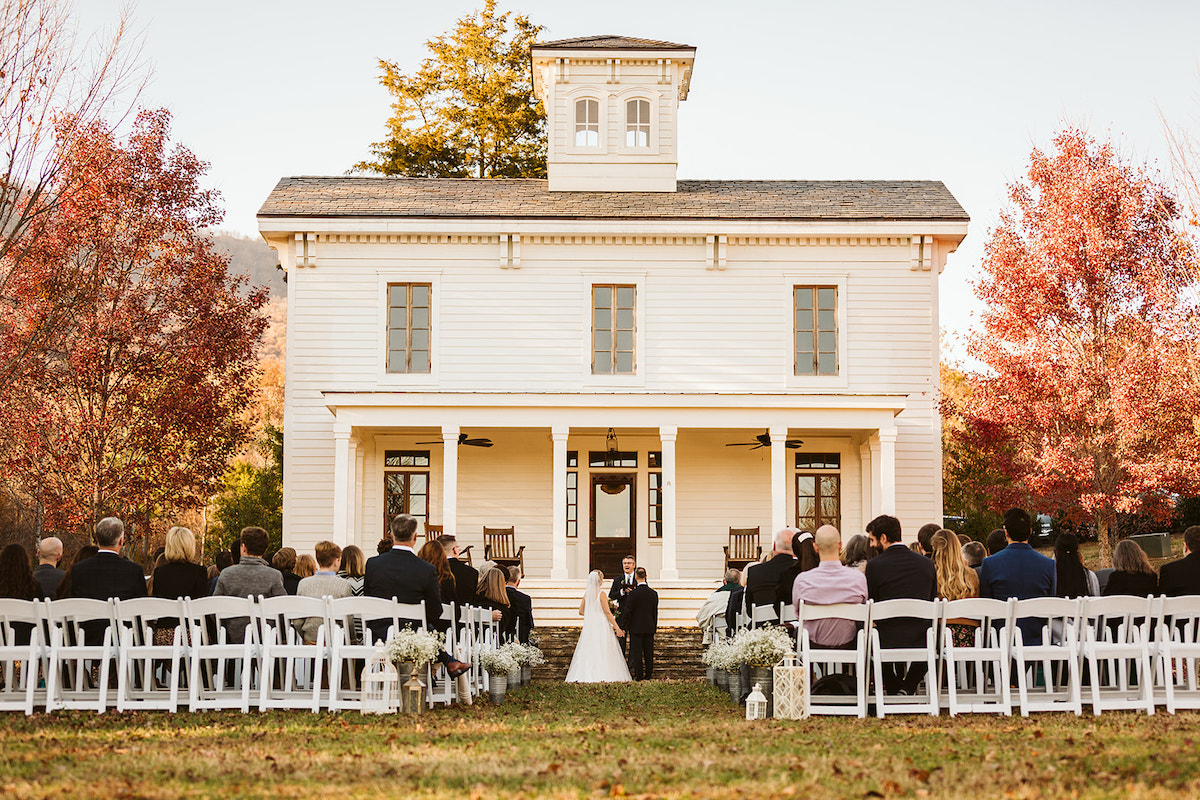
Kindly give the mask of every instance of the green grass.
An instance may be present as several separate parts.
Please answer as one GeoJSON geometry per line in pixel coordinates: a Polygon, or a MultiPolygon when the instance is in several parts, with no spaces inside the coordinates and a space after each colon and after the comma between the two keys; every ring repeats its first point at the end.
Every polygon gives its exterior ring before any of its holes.
{"type": "Polygon", "coordinates": [[[418,717],[363,717],[355,713],[187,713],[0,715],[0,793],[15,797],[235,797],[298,796],[447,798],[629,796],[662,798],[855,797],[1176,797],[1200,795],[1199,715],[1110,713],[1097,718],[1050,714],[1027,718],[905,716],[883,720],[831,718],[747,723],[726,696],[697,681],[581,686],[546,681],[513,692],[506,705],[444,708],[418,717]]]}

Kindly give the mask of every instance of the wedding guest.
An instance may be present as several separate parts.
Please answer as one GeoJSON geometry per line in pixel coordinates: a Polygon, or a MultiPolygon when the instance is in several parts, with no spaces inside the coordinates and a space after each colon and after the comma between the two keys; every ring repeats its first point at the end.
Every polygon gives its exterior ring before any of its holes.
{"type": "Polygon", "coordinates": [[[1004,528],[999,528],[991,531],[986,539],[986,547],[988,556],[994,555],[1007,547],[1008,543],[1008,539],[1004,528]]]}
{"type": "Polygon", "coordinates": [[[76,551],[71,563],[57,589],[55,595],[55,599],[59,599],[70,596],[71,579],[75,566],[81,562],[93,557],[98,553],[99,548],[94,545],[83,545],[76,551]]]}
{"type": "Polygon", "coordinates": [[[919,555],[926,555],[925,549],[919,540],[913,540],[908,545],[909,550],[919,555]]]}
{"type": "Polygon", "coordinates": [[[213,595],[217,579],[220,573],[234,563],[232,556],[227,550],[219,550],[214,557],[214,565],[210,568],[209,577],[208,595],[213,595]]]}
{"type": "Polygon", "coordinates": [[[500,630],[511,629],[515,623],[513,619],[514,612],[509,601],[506,589],[506,579],[502,570],[496,566],[482,572],[477,587],[477,605],[482,608],[490,608],[493,613],[493,620],[498,621],[500,630]]]}
{"type": "Polygon", "coordinates": [[[1059,534],[1055,544],[1056,596],[1068,598],[1073,598],[1099,595],[1099,585],[1095,574],[1084,566],[1077,536],[1073,533],[1065,532],[1059,534]]]}
{"type": "Polygon", "coordinates": [[[965,545],[972,541],[970,537],[963,533],[956,533],[957,537],[959,541],[960,546],[965,545]]]}
{"type": "Polygon", "coordinates": [[[377,554],[382,554],[391,551],[393,548],[393,539],[385,535],[377,544],[377,554]]]}
{"type": "Polygon", "coordinates": [[[154,597],[153,593],[154,573],[158,568],[166,563],[165,553],[160,553],[153,559],[150,576],[146,584],[147,594],[154,597]]]}
{"type": "MultiPolygon", "coordinates": [[[[213,594],[217,596],[250,597],[273,597],[286,595],[281,573],[266,562],[264,556],[268,547],[269,537],[268,532],[260,527],[252,526],[241,530],[239,562],[220,572],[213,594]]],[[[230,619],[227,623],[228,641],[233,644],[243,643],[249,617],[230,619]]]]}
{"type": "Polygon", "coordinates": [[[294,572],[301,580],[314,575],[317,569],[317,563],[313,556],[308,554],[304,554],[297,557],[294,572]]]}
{"type": "Polygon", "coordinates": [[[1159,590],[1159,580],[1146,554],[1138,544],[1128,538],[1117,543],[1113,553],[1113,571],[1103,591],[1104,596],[1117,595],[1128,595],[1143,597],[1157,594],[1159,590]]]}
{"type": "MultiPolygon", "coordinates": [[[[1011,598],[1022,599],[1055,596],[1056,570],[1054,561],[1037,552],[1028,543],[1032,530],[1032,520],[1027,512],[1018,507],[1005,511],[1003,533],[1007,545],[984,560],[980,572],[980,597],[1004,600],[1011,598]]],[[[1038,618],[1019,618],[1016,623],[1021,630],[1024,642],[1041,645],[1043,621],[1038,618]]],[[[988,549],[992,549],[993,532],[988,541],[988,549]]]]}
{"type": "MultiPolygon", "coordinates": [[[[866,529],[873,543],[881,552],[867,563],[865,574],[870,599],[879,602],[892,599],[911,599],[934,600],[937,591],[935,568],[930,560],[912,551],[902,543],[901,523],[894,516],[882,515],[869,522],[866,529]]],[[[877,626],[881,646],[885,648],[924,647],[929,623],[919,619],[894,619],[880,622],[877,626]]],[[[883,675],[884,689],[889,693],[901,692],[914,695],[926,673],[928,667],[923,661],[908,665],[898,662],[884,665],[883,675]]]]}
{"type": "MultiPolygon", "coordinates": [[[[933,534],[930,541],[933,549],[933,559],[936,571],[938,597],[945,601],[979,597],[979,577],[963,558],[963,548],[953,531],[942,529],[933,534]]],[[[947,625],[952,632],[953,644],[965,647],[974,645],[975,628],[979,627],[976,621],[964,618],[947,619],[947,625]]]]}
{"type": "Polygon", "coordinates": [[[917,539],[921,549],[917,551],[931,558],[933,553],[932,546],[932,538],[938,531],[942,529],[941,525],[934,523],[927,523],[918,530],[917,539]]]}
{"type": "Polygon", "coordinates": [[[1178,596],[1200,594],[1200,526],[1190,526],[1183,533],[1184,558],[1164,564],[1160,569],[1159,589],[1161,593],[1168,596],[1178,596]]]}
{"type": "MultiPolygon", "coordinates": [[[[819,555],[818,566],[799,574],[794,583],[792,601],[799,617],[802,604],[827,605],[842,603],[864,604],[868,598],[867,582],[863,572],[854,567],[843,565],[840,558],[841,542],[839,531],[834,526],[824,525],[819,528],[814,536],[815,548],[819,555]]],[[[840,648],[853,644],[858,629],[854,621],[841,619],[826,619],[807,622],[803,625],[813,645],[824,648],[840,648]]]]}
{"type": "Polygon", "coordinates": [[[338,576],[346,580],[351,585],[351,592],[353,596],[363,596],[363,583],[365,571],[365,555],[361,549],[353,544],[343,548],[338,572],[338,576]]]}
{"type": "Polygon", "coordinates": [[[34,576],[28,552],[20,544],[12,543],[0,550],[0,598],[31,600],[40,599],[44,595],[34,576]]]}
{"type": "MultiPolygon", "coordinates": [[[[175,525],[167,531],[163,558],[165,563],[155,568],[151,581],[151,596],[168,599],[204,597],[208,595],[209,583],[206,570],[195,562],[195,538],[190,529],[175,525]]],[[[174,630],[179,624],[178,618],[161,618],[155,623],[154,634],[155,645],[172,645],[174,630]]]]}
{"type": "MultiPolygon", "coordinates": [[[[696,616],[698,626],[702,631],[702,644],[708,644],[712,640],[713,630],[719,617],[724,620],[732,592],[739,589],[740,571],[735,568],[729,568],[724,575],[724,582],[705,600],[696,616]]],[[[731,631],[727,631],[727,635],[732,635],[731,631]]]]}
{"type": "Polygon", "coordinates": [[[475,604],[475,594],[479,579],[479,572],[460,558],[460,549],[454,536],[450,535],[442,535],[437,540],[443,547],[446,557],[455,580],[455,594],[452,598],[459,609],[475,604]]]}
{"type": "MultiPolygon", "coordinates": [[[[297,588],[297,596],[339,598],[351,596],[352,590],[349,582],[336,574],[342,552],[341,548],[334,542],[324,540],[316,543],[314,549],[317,568],[313,575],[302,578],[297,588]]],[[[320,628],[324,621],[323,617],[308,617],[298,626],[304,643],[313,645],[317,643],[320,628]]]]}
{"type": "Polygon", "coordinates": [[[871,546],[868,537],[862,534],[855,534],[848,539],[842,551],[841,558],[843,565],[863,571],[868,560],[874,556],[876,551],[871,546]]]}
{"type": "Polygon", "coordinates": [[[42,597],[49,598],[53,597],[65,574],[64,570],[57,568],[63,554],[63,544],[59,538],[51,536],[42,539],[38,546],[38,565],[33,571],[34,578],[39,585],[42,597]]]}
{"type": "Polygon", "coordinates": [[[271,560],[271,565],[281,573],[284,588],[286,593],[290,595],[295,595],[301,576],[296,573],[297,553],[295,549],[290,547],[284,547],[277,550],[271,560]]]}
{"type": "Polygon", "coordinates": [[[515,623],[515,630],[502,630],[502,633],[508,635],[511,639],[514,635],[520,643],[525,644],[529,642],[530,634],[534,626],[531,597],[519,590],[521,575],[520,568],[514,565],[507,568],[507,581],[506,590],[513,613],[512,617],[515,623]]]}
{"type": "Polygon", "coordinates": [[[456,596],[456,581],[447,559],[444,547],[437,541],[433,540],[425,543],[417,553],[418,557],[433,565],[437,571],[439,590],[440,596],[445,603],[451,602],[456,596]]]}
{"type": "Polygon", "coordinates": [[[121,556],[125,530],[123,522],[115,517],[106,517],[96,524],[92,536],[99,550],[94,557],[73,565],[70,592],[72,597],[89,598],[104,600],[114,598],[122,600],[146,596],[146,579],[139,565],[121,556]]]}
{"type": "Polygon", "coordinates": [[[980,568],[984,558],[988,555],[984,544],[977,541],[969,541],[961,546],[961,552],[967,565],[977,572],[980,568]]]}
{"type": "Polygon", "coordinates": [[[749,613],[753,608],[759,606],[773,607],[778,605],[779,588],[783,576],[795,563],[792,547],[793,538],[800,532],[795,528],[786,527],[777,531],[773,539],[773,548],[769,559],[761,563],[748,565],[746,571],[745,605],[749,613]]]}
{"type": "Polygon", "coordinates": [[[792,551],[796,561],[781,575],[776,597],[776,604],[791,604],[793,600],[793,589],[797,576],[816,567],[821,560],[814,543],[814,534],[808,531],[799,531],[792,536],[792,551]]]}

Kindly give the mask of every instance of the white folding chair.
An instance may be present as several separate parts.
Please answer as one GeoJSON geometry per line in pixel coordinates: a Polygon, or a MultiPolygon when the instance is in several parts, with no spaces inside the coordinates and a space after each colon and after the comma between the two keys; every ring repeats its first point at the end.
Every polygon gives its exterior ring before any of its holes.
{"type": "Polygon", "coordinates": [[[255,600],[247,597],[213,596],[186,600],[184,604],[190,645],[189,707],[192,711],[207,709],[239,708],[246,714],[251,706],[251,690],[261,652],[255,600]],[[230,633],[239,629],[247,619],[241,643],[230,633]]]}
{"type": "Polygon", "coordinates": [[[761,626],[778,624],[780,617],[780,613],[778,607],[763,605],[761,606],[753,606],[750,613],[750,627],[757,628],[761,626]]]}
{"type": "Polygon", "coordinates": [[[1108,596],[1084,598],[1081,610],[1081,631],[1080,652],[1089,673],[1091,706],[1094,714],[1099,715],[1104,710],[1143,710],[1151,716],[1154,712],[1154,684],[1151,662],[1151,632],[1153,625],[1152,597],[1108,596]]]}
{"type": "Polygon", "coordinates": [[[942,658],[946,679],[946,706],[951,717],[961,713],[997,713],[1009,716],[1013,712],[1010,679],[1011,603],[988,598],[968,598],[943,602],[941,612],[941,628],[942,658]],[[954,644],[954,633],[947,620],[968,620],[974,624],[972,644],[963,646],[954,644]]]}
{"type": "Polygon", "coordinates": [[[46,676],[48,650],[43,635],[41,602],[36,601],[0,598],[0,706],[0,710],[22,710],[27,715],[32,715],[36,704],[44,707],[46,700],[46,689],[38,687],[40,679],[46,676]]]}
{"type": "Polygon", "coordinates": [[[1168,712],[1174,714],[1177,709],[1200,709],[1200,689],[1198,685],[1197,669],[1200,665],[1200,595],[1175,597],[1162,597],[1157,621],[1156,650],[1157,680],[1162,690],[1164,703],[1168,712]]]}
{"type": "Polygon", "coordinates": [[[793,625],[798,622],[798,615],[795,606],[790,603],[781,603],[778,618],[781,625],[795,626],[793,625]]]}
{"type": "Polygon", "coordinates": [[[482,668],[479,658],[480,653],[500,647],[498,622],[493,619],[492,609],[469,606],[466,608],[470,640],[471,687],[476,694],[481,694],[487,691],[489,678],[487,671],[482,668]]]}
{"type": "Polygon", "coordinates": [[[938,656],[936,642],[939,617],[939,600],[895,599],[871,604],[870,651],[875,679],[876,713],[881,719],[887,713],[927,713],[936,717],[940,709],[938,683],[938,656]],[[888,663],[903,664],[924,663],[926,670],[924,682],[926,688],[924,700],[918,700],[916,695],[884,695],[883,666],[888,663]],[[925,621],[928,625],[923,646],[904,646],[884,648],[880,642],[879,623],[904,619],[925,621]]]}
{"type": "Polygon", "coordinates": [[[361,696],[360,673],[366,662],[375,652],[376,644],[386,641],[389,635],[399,629],[400,622],[397,616],[397,605],[393,600],[367,596],[334,598],[328,602],[328,635],[330,643],[330,691],[328,707],[331,711],[361,709],[361,696]],[[372,627],[368,623],[374,622],[377,627],[387,626],[380,640],[375,638],[372,627]],[[357,631],[362,631],[362,638],[356,642],[357,631]]]}
{"type": "Polygon", "coordinates": [[[45,620],[50,633],[50,647],[48,660],[46,708],[48,712],[62,708],[79,709],[93,709],[102,714],[108,706],[110,664],[117,656],[113,624],[112,602],[82,598],[69,598],[44,602],[43,607],[45,620]],[[95,665],[98,675],[94,683],[90,672],[95,665]]]}
{"type": "Polygon", "coordinates": [[[183,619],[185,615],[182,601],[150,597],[144,597],[113,602],[119,639],[117,710],[144,709],[177,711],[184,658],[186,652],[183,619]],[[171,645],[156,645],[154,641],[155,623],[160,620],[176,619],[171,645]]]}
{"type": "MultiPolygon", "coordinates": [[[[457,695],[457,681],[449,676],[443,665],[431,666],[428,686],[426,694],[427,704],[430,709],[437,703],[448,705],[453,703],[457,695]]],[[[446,626],[446,650],[452,657],[457,659],[458,647],[454,639],[455,630],[456,608],[454,603],[442,604],[441,620],[446,626]]]]}
{"type": "Polygon", "coordinates": [[[1013,622],[1012,658],[1016,668],[1019,700],[1022,716],[1027,716],[1032,711],[1067,711],[1082,715],[1078,636],[1080,601],[1076,599],[1044,597],[1014,601],[1011,613],[1013,622]],[[1041,643],[1026,643],[1018,621],[1030,618],[1042,620],[1041,643]],[[1041,679],[1042,691],[1031,691],[1041,679]]]}
{"type": "Polygon", "coordinates": [[[260,597],[258,601],[259,623],[262,639],[262,668],[259,681],[259,711],[263,712],[273,709],[308,709],[318,714],[322,704],[322,679],[329,654],[327,638],[327,598],[285,595],[270,598],[260,597]],[[315,645],[305,644],[299,627],[310,618],[321,619],[315,645]]]}
{"type": "Polygon", "coordinates": [[[800,627],[798,650],[801,663],[809,669],[809,713],[815,715],[854,715],[864,719],[867,714],[868,682],[868,632],[872,603],[840,604],[818,605],[803,603],[796,616],[800,627]],[[831,619],[852,621],[857,624],[853,649],[827,648],[813,644],[809,631],[805,629],[804,623],[831,619]],[[814,695],[812,689],[819,677],[843,672],[835,667],[848,666],[852,668],[856,689],[855,695],[814,695]]]}

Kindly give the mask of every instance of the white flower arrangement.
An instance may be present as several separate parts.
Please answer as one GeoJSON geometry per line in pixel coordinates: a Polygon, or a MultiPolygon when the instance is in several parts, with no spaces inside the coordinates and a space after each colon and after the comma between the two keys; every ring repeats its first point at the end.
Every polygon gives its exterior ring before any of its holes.
{"type": "Polygon", "coordinates": [[[533,667],[545,664],[546,660],[541,650],[533,645],[523,644],[516,642],[511,642],[500,648],[509,652],[519,667],[533,667]]]}
{"type": "Polygon", "coordinates": [[[491,675],[506,675],[517,670],[519,666],[511,651],[506,646],[496,649],[483,651],[479,655],[479,664],[491,675]]]}
{"type": "Polygon", "coordinates": [[[386,643],[386,651],[389,658],[393,663],[408,663],[423,664],[434,660],[444,648],[444,635],[439,632],[403,629],[389,637],[386,643]]]}
{"type": "Polygon", "coordinates": [[[705,665],[720,671],[730,671],[737,669],[736,652],[732,642],[728,640],[714,641],[702,655],[702,660],[705,665]]]}
{"type": "Polygon", "coordinates": [[[731,644],[736,651],[736,663],[754,666],[773,666],[779,663],[785,655],[795,651],[795,643],[791,635],[787,630],[777,627],[761,627],[737,632],[731,644]]]}

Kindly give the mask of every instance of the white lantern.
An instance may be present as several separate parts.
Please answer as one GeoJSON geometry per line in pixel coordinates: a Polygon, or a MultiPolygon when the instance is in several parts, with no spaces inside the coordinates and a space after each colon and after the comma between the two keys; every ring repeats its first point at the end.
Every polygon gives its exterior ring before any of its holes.
{"type": "Polygon", "coordinates": [[[399,705],[399,677],[397,669],[391,661],[382,644],[377,645],[375,653],[368,661],[362,675],[361,714],[382,714],[395,713],[399,705]]]}
{"type": "Polygon", "coordinates": [[[756,683],[753,688],[746,701],[746,719],[751,720],[768,719],[768,704],[765,695],[762,693],[760,685],[756,683]]]}
{"type": "Polygon", "coordinates": [[[805,665],[797,663],[796,657],[792,654],[784,655],[782,663],[773,668],[774,690],[774,717],[780,719],[806,719],[809,715],[808,671],[805,665]]]}

